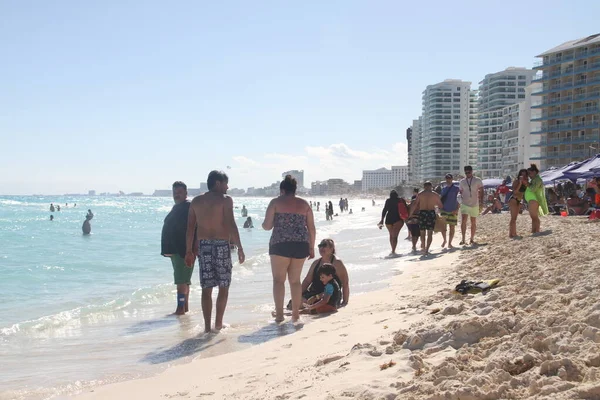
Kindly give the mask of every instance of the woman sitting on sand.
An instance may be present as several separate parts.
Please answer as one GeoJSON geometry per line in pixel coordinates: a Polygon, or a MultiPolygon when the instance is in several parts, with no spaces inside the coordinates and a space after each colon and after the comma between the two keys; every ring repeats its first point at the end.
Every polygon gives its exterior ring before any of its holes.
{"type": "Polygon", "coordinates": [[[322,294],[324,290],[324,286],[320,279],[319,269],[325,264],[332,264],[336,272],[334,277],[342,291],[342,300],[340,308],[348,304],[350,291],[349,288],[349,278],[347,270],[345,266],[341,260],[336,258],[335,253],[335,242],[331,239],[323,239],[318,246],[320,258],[314,261],[308,271],[302,283],[302,300],[305,304],[308,299],[318,294],[322,294]]]}
{"type": "Polygon", "coordinates": [[[513,189],[512,196],[509,200],[509,205],[510,209],[511,217],[509,225],[509,238],[517,237],[516,221],[518,216],[521,212],[521,207],[523,200],[524,194],[529,184],[528,173],[526,169],[521,169],[518,174],[518,178],[513,181],[513,189]]]}
{"type": "Polygon", "coordinates": [[[524,196],[529,205],[529,212],[532,222],[532,233],[540,233],[540,216],[548,215],[548,209],[546,200],[544,183],[539,175],[539,171],[536,164],[532,163],[527,170],[528,174],[531,179],[529,186],[526,189],[524,196]]]}

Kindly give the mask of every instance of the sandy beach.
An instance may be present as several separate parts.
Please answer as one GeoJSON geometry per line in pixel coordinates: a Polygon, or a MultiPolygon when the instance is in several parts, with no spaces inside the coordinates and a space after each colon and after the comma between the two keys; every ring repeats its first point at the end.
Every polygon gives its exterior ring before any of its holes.
{"type": "MultiPolygon", "coordinates": [[[[598,235],[600,225],[582,218],[546,217],[542,219],[542,234],[534,236],[528,233],[531,221],[526,213],[518,219],[518,230],[523,239],[508,240],[508,214],[479,217],[478,245],[447,252],[440,252],[441,235],[434,235],[433,257],[406,256],[393,260],[398,269],[388,288],[354,297],[348,306],[336,314],[312,320],[297,331],[289,324],[282,326],[282,337],[247,349],[210,358],[203,358],[170,368],[158,376],[99,387],[78,395],[76,399],[160,399],[171,398],[194,399],[461,399],[600,399],[600,297],[595,290],[600,282],[600,250],[591,244],[598,235]],[[501,284],[486,294],[457,295],[451,292],[461,279],[486,280],[500,278],[501,284]]],[[[208,346],[223,339],[222,334],[198,337],[192,345],[208,346]]]]}

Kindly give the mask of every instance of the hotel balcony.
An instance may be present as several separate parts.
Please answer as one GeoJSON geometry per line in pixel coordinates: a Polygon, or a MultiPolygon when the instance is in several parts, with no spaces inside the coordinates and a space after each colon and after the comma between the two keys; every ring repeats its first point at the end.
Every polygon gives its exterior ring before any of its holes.
{"type": "Polygon", "coordinates": [[[596,55],[600,55],[600,47],[595,49],[591,49],[587,51],[578,52],[577,54],[572,54],[564,56],[558,57],[553,57],[549,59],[545,64],[543,60],[539,60],[534,63],[533,69],[542,69],[551,66],[571,61],[574,61],[587,58],[596,55]]]}
{"type": "Polygon", "coordinates": [[[540,121],[552,119],[563,118],[590,114],[599,113],[600,111],[600,106],[594,106],[590,107],[586,107],[570,110],[565,110],[555,111],[548,113],[544,113],[541,117],[531,118],[531,121],[540,121]]]}
{"type": "Polygon", "coordinates": [[[558,92],[565,90],[589,86],[596,85],[600,84],[600,76],[598,76],[593,78],[580,80],[574,82],[558,83],[552,84],[547,87],[535,92],[530,93],[533,96],[538,96],[549,93],[558,92]]]}
{"type": "Polygon", "coordinates": [[[593,91],[595,92],[585,94],[581,94],[573,96],[565,96],[536,104],[532,105],[531,109],[536,109],[543,108],[549,106],[567,104],[575,102],[600,99],[600,91],[593,91]]]}
{"type": "Polygon", "coordinates": [[[582,150],[568,150],[564,151],[553,151],[531,157],[532,160],[541,160],[562,158],[572,160],[588,157],[590,151],[582,150]]]}
{"type": "Polygon", "coordinates": [[[600,143],[600,134],[593,134],[582,136],[563,137],[553,138],[546,138],[542,139],[539,143],[532,143],[530,147],[540,147],[562,145],[574,144],[591,143],[600,143]]]}
{"type": "Polygon", "coordinates": [[[588,64],[576,67],[575,68],[571,67],[568,68],[563,71],[559,70],[546,73],[533,79],[532,82],[540,82],[555,78],[564,77],[575,74],[600,70],[600,62],[596,62],[592,64],[588,64]]]}
{"type": "Polygon", "coordinates": [[[580,129],[591,129],[600,127],[600,122],[584,122],[586,123],[568,124],[560,124],[544,127],[537,131],[531,131],[530,134],[541,134],[554,132],[569,131],[580,129]]]}

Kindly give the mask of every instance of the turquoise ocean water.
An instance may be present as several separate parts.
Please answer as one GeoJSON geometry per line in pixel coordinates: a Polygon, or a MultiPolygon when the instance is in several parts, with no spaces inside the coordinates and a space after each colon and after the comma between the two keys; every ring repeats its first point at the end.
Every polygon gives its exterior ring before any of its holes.
{"type": "MultiPolygon", "coordinates": [[[[175,308],[175,289],[170,261],[160,256],[160,236],[163,220],[173,205],[172,198],[134,197],[36,197],[0,196],[0,345],[1,374],[0,383],[0,399],[27,399],[60,398],[91,386],[155,373],[173,364],[188,361],[194,356],[208,357],[254,345],[294,331],[293,326],[278,327],[271,323],[272,297],[268,245],[270,233],[259,228],[269,199],[255,198],[234,199],[237,208],[246,205],[257,229],[241,229],[244,219],[236,209],[236,216],[247,259],[243,265],[234,264],[234,274],[225,321],[229,325],[223,332],[208,339],[203,335],[197,265],[194,272],[189,314],[180,318],[169,315],[175,308]],[[88,208],[94,212],[91,236],[82,236],[81,227],[88,208]],[[52,213],[56,219],[50,221],[49,203],[61,205],[61,211],[52,213]]],[[[343,214],[331,222],[325,220],[324,210],[316,214],[317,241],[328,236],[336,240],[339,255],[348,267],[351,279],[351,301],[359,301],[360,293],[382,287],[394,272],[385,257],[389,251],[387,233],[376,228],[381,208],[371,206],[371,200],[351,200],[354,215],[343,214]]],[[[401,251],[408,252],[409,243],[401,240],[401,251]]]]}

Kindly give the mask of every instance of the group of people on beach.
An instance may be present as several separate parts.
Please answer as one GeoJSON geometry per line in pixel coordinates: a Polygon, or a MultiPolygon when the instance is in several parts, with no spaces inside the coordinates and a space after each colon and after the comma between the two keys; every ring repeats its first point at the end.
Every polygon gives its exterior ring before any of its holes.
{"type": "MultiPolygon", "coordinates": [[[[395,255],[401,228],[406,223],[412,243],[412,251],[417,253],[416,244],[421,238],[421,251],[428,256],[434,230],[440,230],[443,239],[442,248],[453,248],[452,242],[454,238],[459,213],[461,217],[461,238],[460,245],[466,245],[467,226],[470,221],[470,233],[469,244],[476,244],[475,239],[477,227],[477,219],[484,209],[484,188],[483,181],[475,176],[472,166],[464,166],[465,177],[456,184],[452,174],[445,174],[445,184],[437,194],[431,182],[425,182],[422,191],[416,189],[409,203],[393,189],[390,194],[390,198],[386,200],[378,227],[382,228],[384,224],[388,230],[392,256],[395,255]]],[[[529,168],[520,170],[517,178],[513,182],[512,190],[501,191],[509,204],[511,215],[509,226],[509,238],[517,237],[516,226],[516,219],[522,211],[521,207],[524,199],[527,203],[532,223],[532,233],[540,233],[540,216],[548,214],[544,185],[536,165],[532,163],[529,168]]],[[[494,201],[485,212],[494,212],[496,205],[494,201]]]]}
{"type": "MultiPolygon", "coordinates": [[[[232,275],[231,243],[235,246],[240,265],[246,260],[234,214],[233,199],[226,195],[228,188],[228,177],[223,171],[210,171],[207,181],[208,191],[187,201],[187,186],[179,180],[173,184],[173,197],[175,204],[164,220],[161,242],[161,255],[171,258],[174,274],[174,281],[177,286],[177,306],[175,314],[182,315],[189,311],[189,291],[195,260],[198,260],[205,331],[211,331],[213,301],[212,296],[213,288],[219,287],[216,304],[215,330],[222,329],[232,275]]],[[[334,241],[330,239],[323,240],[318,246],[320,256],[311,266],[305,279],[301,282],[301,273],[305,260],[315,258],[314,249],[316,232],[311,204],[296,196],[297,181],[289,175],[280,183],[280,195],[269,202],[262,226],[264,230],[272,230],[269,249],[273,279],[274,316],[277,323],[284,321],[285,280],[289,282],[291,293],[290,309],[292,322],[299,322],[301,312],[320,313],[333,311],[347,304],[349,299],[349,280],[347,271],[342,261],[336,258],[334,241]]]]}

